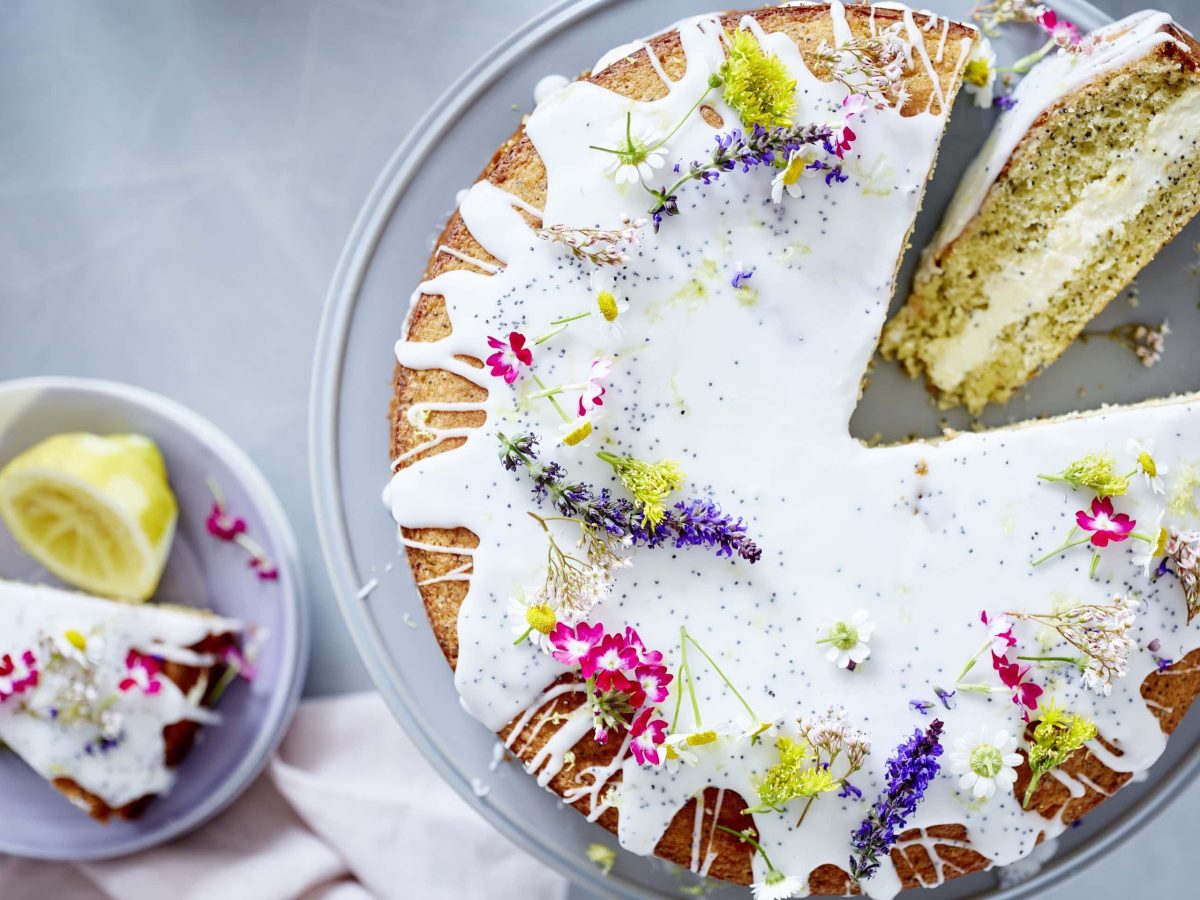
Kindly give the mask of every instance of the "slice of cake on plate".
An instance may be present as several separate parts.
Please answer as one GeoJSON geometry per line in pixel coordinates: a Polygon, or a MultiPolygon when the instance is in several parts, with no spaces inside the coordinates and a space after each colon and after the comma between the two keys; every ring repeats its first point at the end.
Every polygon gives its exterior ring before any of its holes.
{"type": "Polygon", "coordinates": [[[1084,328],[1200,209],[1200,46],[1165,14],[1148,11],[1134,14],[1067,45],[1035,66],[1012,93],[1013,107],[1002,114],[985,146],[964,177],[924,258],[905,306],[886,328],[881,348],[885,356],[898,358],[912,376],[923,373],[945,407],[962,404],[976,414],[988,403],[1003,403],[1026,381],[1059,356],[1084,328]]]}
{"type": "Polygon", "coordinates": [[[79,807],[98,820],[137,818],[155,796],[168,793],[200,727],[219,721],[209,707],[219,693],[230,663],[240,659],[241,623],[198,610],[172,606],[126,604],[48,587],[0,580],[0,741],[79,807]]]}

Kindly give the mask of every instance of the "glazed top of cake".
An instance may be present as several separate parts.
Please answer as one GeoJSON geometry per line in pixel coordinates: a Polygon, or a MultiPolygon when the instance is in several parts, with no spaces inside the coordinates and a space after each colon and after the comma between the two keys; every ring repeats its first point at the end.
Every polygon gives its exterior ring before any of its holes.
{"type": "Polygon", "coordinates": [[[148,795],[164,794],[175,780],[164,753],[164,727],[183,721],[211,724],[217,716],[200,705],[209,683],[200,681],[199,696],[186,695],[161,670],[164,662],[204,668],[220,662],[213,655],[192,650],[210,636],[240,633],[239,622],[181,608],[120,603],[47,587],[0,580],[0,632],[5,637],[0,659],[0,739],[46,779],[68,778],[115,810],[148,795]]]}
{"type": "MultiPolygon", "coordinates": [[[[681,807],[707,785],[731,789],[757,807],[770,773],[784,762],[778,737],[800,741],[801,721],[840,706],[848,726],[825,722],[868,755],[848,783],[820,793],[798,826],[804,799],[755,812],[757,879],[773,867],[802,880],[823,863],[846,867],[897,746],[941,722],[942,772],[924,788],[907,827],[965,823],[971,846],[998,865],[1018,859],[1068,824],[1027,809],[1003,782],[990,799],[977,798],[957,749],[993,742],[1009,766],[1028,717],[1043,716],[1049,699],[1100,730],[1086,748],[1117,772],[1141,772],[1161,754],[1166,736],[1138,690],[1147,676],[1200,644],[1186,627],[1188,608],[1175,578],[1154,576],[1167,546],[1158,543],[1159,518],[1181,540],[1196,523],[1190,450],[1200,436],[1194,401],[1177,401],[905,446],[867,447],[847,428],[892,295],[894,274],[935,156],[950,99],[935,67],[962,69],[975,43],[946,20],[905,10],[886,19],[904,71],[929,72],[933,87],[919,110],[894,94],[849,102],[847,83],[814,74],[791,39],[745,17],[740,26],[795,79],[795,122],[834,127],[804,153],[809,168],[738,167],[681,185],[659,228],[637,224],[658,190],[713,154],[714,138],[746,125],[709,79],[723,69],[729,38],[712,16],[677,26],[687,71],[654,100],[634,101],[586,81],[574,83],[541,102],[524,129],[546,168],[544,205],[540,207],[482,180],[465,193],[458,213],[487,257],[443,273],[416,288],[413,307],[442,296],[453,333],[439,342],[398,341],[396,358],[409,370],[444,370],[489,391],[481,403],[422,401],[401,411],[426,442],[398,459],[386,499],[403,529],[466,527],[479,546],[445,548],[402,537],[406,545],[460,557],[449,577],[470,581],[458,618],[457,686],[465,709],[494,731],[539,705],[550,684],[578,668],[569,650],[552,657],[549,639],[513,642],[549,598],[556,625],[582,638],[601,625],[613,648],[633,645],[630,627],[673,678],[664,697],[648,684],[641,705],[662,728],[639,730],[638,753],[578,778],[595,814],[615,804],[623,846],[649,855],[681,807]],[[626,511],[613,526],[612,558],[590,566],[569,600],[547,594],[548,548],[571,554],[585,529],[552,506],[566,484],[590,485],[574,496],[629,496],[611,461],[597,452],[646,461],[675,460],[684,476],[665,504],[680,539],[649,540],[626,511]],[[1016,661],[1016,655],[1081,659],[1044,616],[1080,607],[1103,609],[1122,628],[1116,668],[1016,661]],[[1107,508],[1092,491],[1038,478],[1088,454],[1108,454],[1130,479],[1107,508]],[[606,266],[573,256],[553,227],[638,230],[622,261],[606,266]],[[610,152],[627,134],[659,148],[660,166],[628,181],[610,152]],[[713,503],[733,518],[714,547],[686,528],[713,512],[713,503]],[[483,427],[437,428],[429,416],[443,411],[483,413],[483,427]],[[1051,553],[1062,542],[1106,530],[1117,536],[1051,553]],[[509,472],[497,462],[498,434],[507,436],[509,472]],[[448,453],[427,453],[450,440],[463,443],[448,453]],[[466,361],[497,355],[482,370],[466,361]],[[1157,481],[1142,474],[1156,460],[1157,481]]],[[[566,752],[594,729],[586,703],[565,719],[533,765],[543,783],[571,762],[566,752]]],[[[828,8],[835,46],[856,46],[884,31],[871,13],[868,33],[853,35],[840,3],[828,8]]],[[[871,897],[891,896],[901,882],[885,853],[861,883],[871,897]]],[[[609,740],[631,741],[628,729],[616,728],[609,740]]],[[[845,753],[828,770],[841,778],[845,753]]]]}

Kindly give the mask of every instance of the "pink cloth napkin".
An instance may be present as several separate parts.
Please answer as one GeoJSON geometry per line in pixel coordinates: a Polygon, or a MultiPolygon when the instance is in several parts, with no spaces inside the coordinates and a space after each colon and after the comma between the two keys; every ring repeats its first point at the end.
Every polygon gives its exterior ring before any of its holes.
{"type": "Polygon", "coordinates": [[[440,779],[392,718],[377,694],[357,694],[304,702],[275,758],[253,786],[227,811],[201,829],[175,843],[120,860],[80,865],[38,862],[0,857],[0,895],[5,900],[88,900],[112,897],[121,900],[188,900],[217,897],[227,900],[366,900],[370,898],[420,898],[454,900],[486,896],[498,900],[564,900],[567,882],[503,838],[440,779]]]}

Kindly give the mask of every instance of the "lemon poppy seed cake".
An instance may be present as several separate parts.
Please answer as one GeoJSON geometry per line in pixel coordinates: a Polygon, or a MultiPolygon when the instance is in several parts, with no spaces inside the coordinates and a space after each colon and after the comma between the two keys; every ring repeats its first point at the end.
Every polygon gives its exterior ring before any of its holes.
{"type": "Polygon", "coordinates": [[[927,249],[906,305],[884,332],[883,353],[900,359],[911,375],[924,374],[944,406],[962,404],[976,414],[988,403],[1002,403],[1034,374],[1057,358],[1084,328],[1200,209],[1200,45],[1163,13],[1140,12],[1083,37],[1071,36],[1061,50],[1039,63],[1012,93],[1013,107],[1001,116],[987,144],[962,181],[932,245],[927,249]]]}
{"type": "Polygon", "coordinates": [[[532,776],[637,854],[656,855],[704,875],[752,886],[757,897],[864,893],[877,898],[1023,858],[1155,762],[1200,686],[1191,613],[1200,606],[1196,397],[906,445],[869,448],[847,428],[893,292],[895,275],[966,66],[981,52],[976,30],[927,12],[831,2],[703,16],[605,55],[588,76],[546,97],[460,200],[416,289],[397,347],[387,499],[434,634],[452,668],[463,707],[495,733],[532,776]]]}

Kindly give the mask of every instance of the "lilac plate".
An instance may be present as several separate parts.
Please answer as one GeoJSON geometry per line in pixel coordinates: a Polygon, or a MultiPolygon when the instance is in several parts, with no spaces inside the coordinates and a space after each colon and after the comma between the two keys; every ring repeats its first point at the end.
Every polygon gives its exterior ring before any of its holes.
{"type": "MultiPolygon", "coordinates": [[[[222,723],[203,730],[171,793],[154,801],[139,820],[101,825],[83,814],[10,752],[0,752],[0,794],[4,811],[16,814],[21,828],[0,830],[0,852],[35,858],[81,861],[118,857],[161,844],[196,828],[225,808],[251,784],[279,742],[297,704],[308,657],[308,621],[295,538],[278,500],[257,467],[227,436],[197,414],[151,392],[111,382],[63,378],[39,378],[0,383],[0,465],[47,436],[66,431],[146,434],[160,446],[180,508],[177,534],[156,600],[204,608],[264,628],[267,636],[257,661],[258,674],[253,683],[237,682],[217,705],[222,723]],[[245,518],[250,533],[279,567],[278,581],[259,581],[240,549],[210,537],[205,523],[213,501],[205,480],[211,477],[222,487],[229,512],[245,518]]],[[[52,576],[19,549],[7,530],[0,524],[0,578],[56,583],[52,576]]]]}

